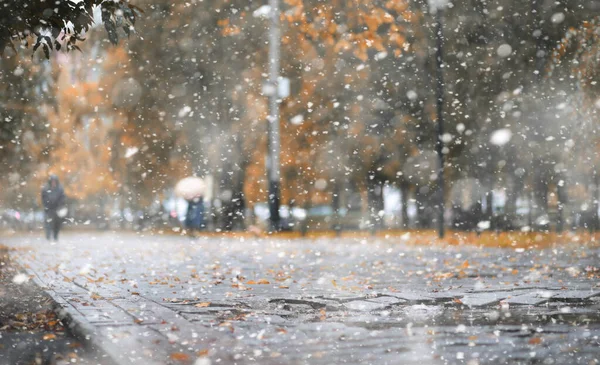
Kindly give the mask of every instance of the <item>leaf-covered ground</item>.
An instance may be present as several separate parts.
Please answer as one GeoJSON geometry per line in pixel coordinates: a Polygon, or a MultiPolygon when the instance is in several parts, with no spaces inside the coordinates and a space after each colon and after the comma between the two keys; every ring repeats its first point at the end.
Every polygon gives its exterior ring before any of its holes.
{"type": "Polygon", "coordinates": [[[10,251],[5,247],[0,245],[0,364],[20,365],[61,364],[110,364],[92,350],[84,348],[81,343],[72,337],[66,330],[52,309],[52,300],[37,286],[32,282],[30,277],[18,266],[10,260],[10,251]]]}
{"type": "MultiPolygon", "coordinates": [[[[597,245],[584,235],[569,234],[536,248],[553,235],[523,234],[515,244],[501,249],[478,244],[429,242],[414,232],[388,237],[293,239],[234,236],[191,238],[165,234],[110,232],[66,233],[58,243],[47,243],[39,234],[7,237],[4,242],[17,249],[14,258],[29,266],[60,298],[74,315],[86,320],[94,327],[97,339],[109,344],[117,356],[137,358],[149,364],[194,364],[198,361],[226,364],[299,364],[314,363],[397,364],[400,355],[403,364],[482,364],[545,363],[551,359],[557,364],[578,356],[571,364],[586,364],[600,355],[598,340],[600,333],[600,290],[597,245]]],[[[478,238],[509,241],[509,236],[489,234],[478,238]]]]}

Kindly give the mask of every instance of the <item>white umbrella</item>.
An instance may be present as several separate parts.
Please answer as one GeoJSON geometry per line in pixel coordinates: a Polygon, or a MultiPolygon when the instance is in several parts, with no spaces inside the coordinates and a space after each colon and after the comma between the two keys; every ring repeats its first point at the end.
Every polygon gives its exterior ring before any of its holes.
{"type": "Polygon", "coordinates": [[[187,200],[191,200],[202,196],[205,194],[206,186],[204,180],[198,177],[188,177],[183,179],[178,182],[175,188],[175,193],[179,196],[187,200]]]}

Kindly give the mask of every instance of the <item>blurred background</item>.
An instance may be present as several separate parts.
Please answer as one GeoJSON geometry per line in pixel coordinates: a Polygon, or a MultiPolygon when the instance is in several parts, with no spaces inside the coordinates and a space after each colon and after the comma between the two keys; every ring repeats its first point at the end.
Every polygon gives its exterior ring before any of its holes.
{"type": "Polygon", "coordinates": [[[276,4],[253,0],[134,1],[144,12],[136,26],[137,34],[111,45],[101,24],[90,31],[78,51],[52,53],[49,58],[24,46],[16,53],[7,46],[0,63],[0,227],[15,230],[38,230],[44,224],[39,191],[51,173],[58,175],[66,191],[68,212],[65,223],[70,229],[167,229],[182,233],[189,203],[174,188],[181,179],[192,176],[202,178],[203,230],[216,231],[268,229],[274,214],[266,166],[270,163],[280,172],[276,230],[313,231],[435,229],[442,213],[445,226],[452,230],[532,231],[598,229],[599,143],[598,127],[600,51],[600,5],[594,0],[524,1],[502,0],[458,0],[438,5],[425,1],[346,1],[286,0],[276,4]],[[276,159],[268,145],[274,132],[281,145],[276,159]],[[268,64],[276,54],[280,65],[273,75],[268,64]],[[270,115],[276,114],[277,131],[270,130],[270,115]]]}

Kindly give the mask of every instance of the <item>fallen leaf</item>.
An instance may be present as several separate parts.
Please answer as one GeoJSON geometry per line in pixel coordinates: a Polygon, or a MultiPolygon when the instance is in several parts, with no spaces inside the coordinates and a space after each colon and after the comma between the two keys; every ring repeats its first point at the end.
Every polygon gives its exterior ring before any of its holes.
{"type": "Polygon", "coordinates": [[[170,354],[170,358],[173,360],[181,362],[186,362],[190,361],[190,356],[184,353],[177,352],[170,354]]]}
{"type": "Polygon", "coordinates": [[[204,357],[208,356],[209,352],[209,350],[207,349],[202,349],[204,350],[197,351],[196,354],[199,357],[204,357]]]}
{"type": "Polygon", "coordinates": [[[52,340],[56,339],[56,335],[54,334],[46,334],[43,336],[43,340],[52,340]]]}
{"type": "Polygon", "coordinates": [[[533,337],[527,342],[531,345],[538,345],[542,343],[542,338],[540,337],[533,337]]]}
{"type": "Polygon", "coordinates": [[[204,307],[209,307],[211,303],[209,302],[204,302],[196,304],[193,306],[201,308],[204,307]]]}
{"type": "Polygon", "coordinates": [[[270,284],[270,282],[268,280],[264,279],[259,279],[258,281],[250,280],[245,283],[248,285],[256,285],[263,284],[261,285],[270,284]]]}

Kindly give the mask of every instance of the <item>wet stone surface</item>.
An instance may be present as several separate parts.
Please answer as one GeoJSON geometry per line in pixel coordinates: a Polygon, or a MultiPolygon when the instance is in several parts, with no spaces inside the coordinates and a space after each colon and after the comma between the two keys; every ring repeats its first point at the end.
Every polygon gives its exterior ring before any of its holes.
{"type": "Polygon", "coordinates": [[[70,234],[54,246],[34,236],[5,238],[4,243],[17,248],[13,256],[43,283],[51,295],[64,301],[63,308],[77,320],[86,322],[92,340],[98,343],[120,363],[152,364],[193,363],[198,359],[206,359],[205,363],[318,364],[322,363],[377,364],[565,364],[594,364],[600,357],[600,273],[597,268],[600,251],[595,248],[568,247],[540,250],[489,249],[470,247],[411,247],[388,240],[373,240],[366,245],[357,240],[318,241],[200,238],[107,233],[103,234],[70,234]]]}

